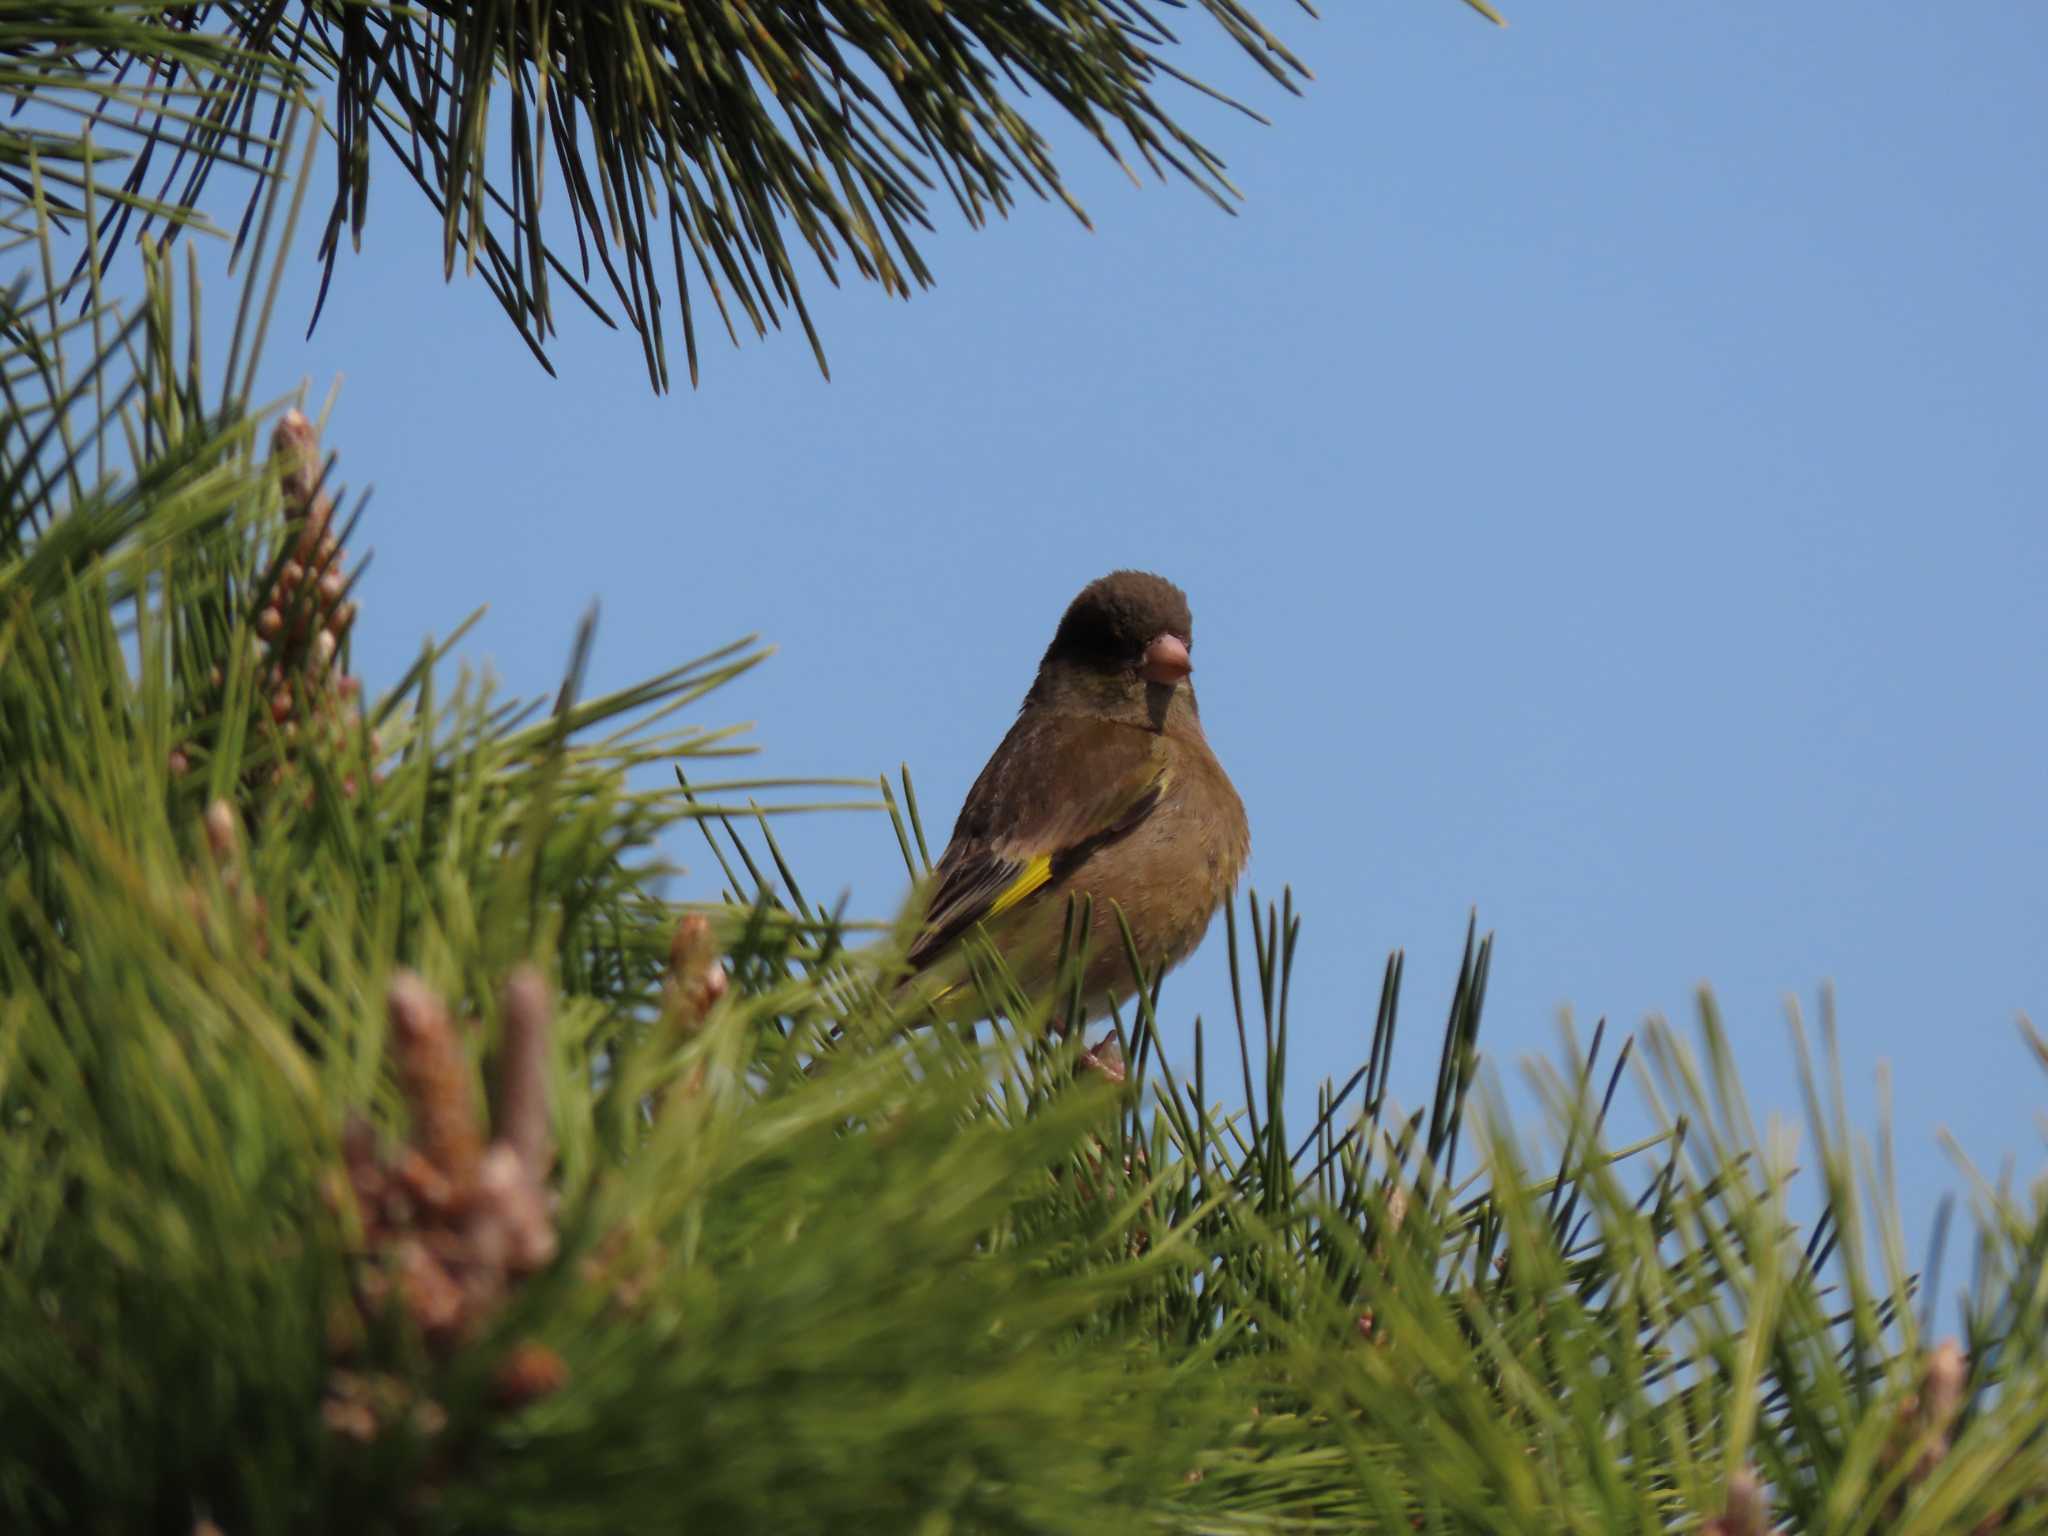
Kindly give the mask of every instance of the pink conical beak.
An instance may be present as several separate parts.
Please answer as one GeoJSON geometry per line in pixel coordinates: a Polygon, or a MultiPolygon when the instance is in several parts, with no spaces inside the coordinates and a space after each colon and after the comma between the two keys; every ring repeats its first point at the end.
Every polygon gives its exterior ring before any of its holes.
{"type": "Polygon", "coordinates": [[[1163,631],[1147,645],[1139,671],[1147,682],[1170,686],[1187,677],[1193,669],[1187,646],[1179,637],[1163,631]]]}

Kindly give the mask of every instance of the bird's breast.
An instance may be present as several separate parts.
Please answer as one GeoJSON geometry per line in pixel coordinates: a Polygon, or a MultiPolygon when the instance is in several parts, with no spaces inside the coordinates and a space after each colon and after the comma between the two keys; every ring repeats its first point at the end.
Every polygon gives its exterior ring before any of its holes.
{"type": "Polygon", "coordinates": [[[1217,909],[1233,888],[1249,855],[1249,829],[1241,801],[1209,751],[1176,741],[1166,787],[1157,806],[1129,836],[1095,854],[1073,873],[1073,888],[1092,897],[1096,908],[1090,947],[1108,944],[1112,955],[1122,956],[1123,945],[1114,910],[1122,911],[1151,968],[1177,963],[1200,942],[1217,909]]]}

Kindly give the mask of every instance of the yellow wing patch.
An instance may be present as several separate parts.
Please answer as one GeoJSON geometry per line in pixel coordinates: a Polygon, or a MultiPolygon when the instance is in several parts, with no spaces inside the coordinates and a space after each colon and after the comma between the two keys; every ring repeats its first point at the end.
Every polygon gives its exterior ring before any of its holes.
{"type": "Polygon", "coordinates": [[[990,906],[984,920],[995,917],[1022,901],[1047,883],[1051,875],[1051,854],[1040,854],[1029,859],[1015,878],[998,894],[990,906]]]}

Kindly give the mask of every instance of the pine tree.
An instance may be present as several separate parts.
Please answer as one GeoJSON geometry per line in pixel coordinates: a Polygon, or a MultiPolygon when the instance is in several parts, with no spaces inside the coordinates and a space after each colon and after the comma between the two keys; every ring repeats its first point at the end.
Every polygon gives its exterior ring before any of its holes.
{"type": "MultiPolygon", "coordinates": [[[[971,219],[1062,183],[1019,109],[1020,81],[1130,155],[1228,195],[1220,170],[1150,94],[1171,68],[1163,27],[1128,0],[502,8],[126,6],[60,0],[0,17],[0,213],[19,267],[0,327],[0,1521],[19,1530],[720,1531],[2018,1531],[2048,1528],[2048,1218],[2040,1188],[1977,1187],[1962,1340],[1935,1339],[1938,1279],[1915,1280],[1889,1188],[1844,1116],[1831,1053],[1805,1069],[1821,1226],[1790,1221],[1791,1153],[1754,1129],[1710,999],[1692,1044],[1662,1026],[1538,1073],[1547,1120],[1518,1128],[1476,1074],[1491,941],[1469,935],[1432,1085],[1390,1081],[1404,966],[1386,964],[1361,1067],[1301,1121],[1287,1092],[1292,902],[1233,908],[1222,1035],[1150,985],[1104,1046],[1047,1032],[1047,1007],[990,976],[985,1028],[904,1032],[887,1002],[902,935],[813,905],[730,765],[717,690],[762,657],[729,645],[614,696],[583,697],[580,646],[555,700],[505,701],[447,664],[460,629],[374,699],[351,673],[353,511],[315,420],[249,393],[284,239],[323,143],[348,171],[322,234],[326,259],[362,217],[375,142],[446,210],[447,261],[473,262],[538,352],[556,287],[623,314],[665,384],[655,223],[666,223],[688,355],[703,297],[734,332],[804,315],[789,239],[900,292],[925,276],[911,242],[934,175],[971,219]],[[168,238],[199,220],[208,173],[249,177],[236,346],[209,367],[168,238]],[[661,899],[660,839],[687,823],[723,864],[723,900],[683,908],[661,899]],[[1603,1125],[1625,1083],[1660,1129],[1641,1145],[1611,1146],[1603,1125]],[[544,162],[598,282],[541,225],[544,162]],[[110,255],[144,232],[137,300],[110,255]],[[1190,1074],[1158,1047],[1166,1028],[1194,1044],[1190,1074]],[[679,766],[674,790],[643,787],[648,763],[679,766]]],[[[1234,0],[1200,4],[1279,79],[1299,66],[1234,0]]],[[[925,843],[909,778],[877,786],[914,875],[925,843]]]]}

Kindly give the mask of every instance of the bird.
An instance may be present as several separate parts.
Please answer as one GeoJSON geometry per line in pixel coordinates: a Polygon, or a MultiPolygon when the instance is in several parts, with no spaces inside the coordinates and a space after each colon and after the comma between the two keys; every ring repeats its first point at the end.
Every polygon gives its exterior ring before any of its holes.
{"type": "Polygon", "coordinates": [[[1068,929],[1086,915],[1085,962],[1079,969],[1082,1019],[1054,1015],[1056,1030],[1105,1016],[1135,993],[1138,984],[1122,934],[1127,924],[1148,983],[1194,951],[1249,858],[1250,832],[1243,802],[1204,736],[1192,681],[1192,620],[1182,589],[1155,573],[1120,569],[1087,584],[1066,608],[1011,727],[974,782],[935,870],[921,926],[906,953],[911,974],[896,996],[913,1011],[960,1023],[987,1012],[975,979],[977,932],[993,945],[1025,995],[1036,1000],[1061,983],[1061,957],[1078,953],[1068,929]]]}

